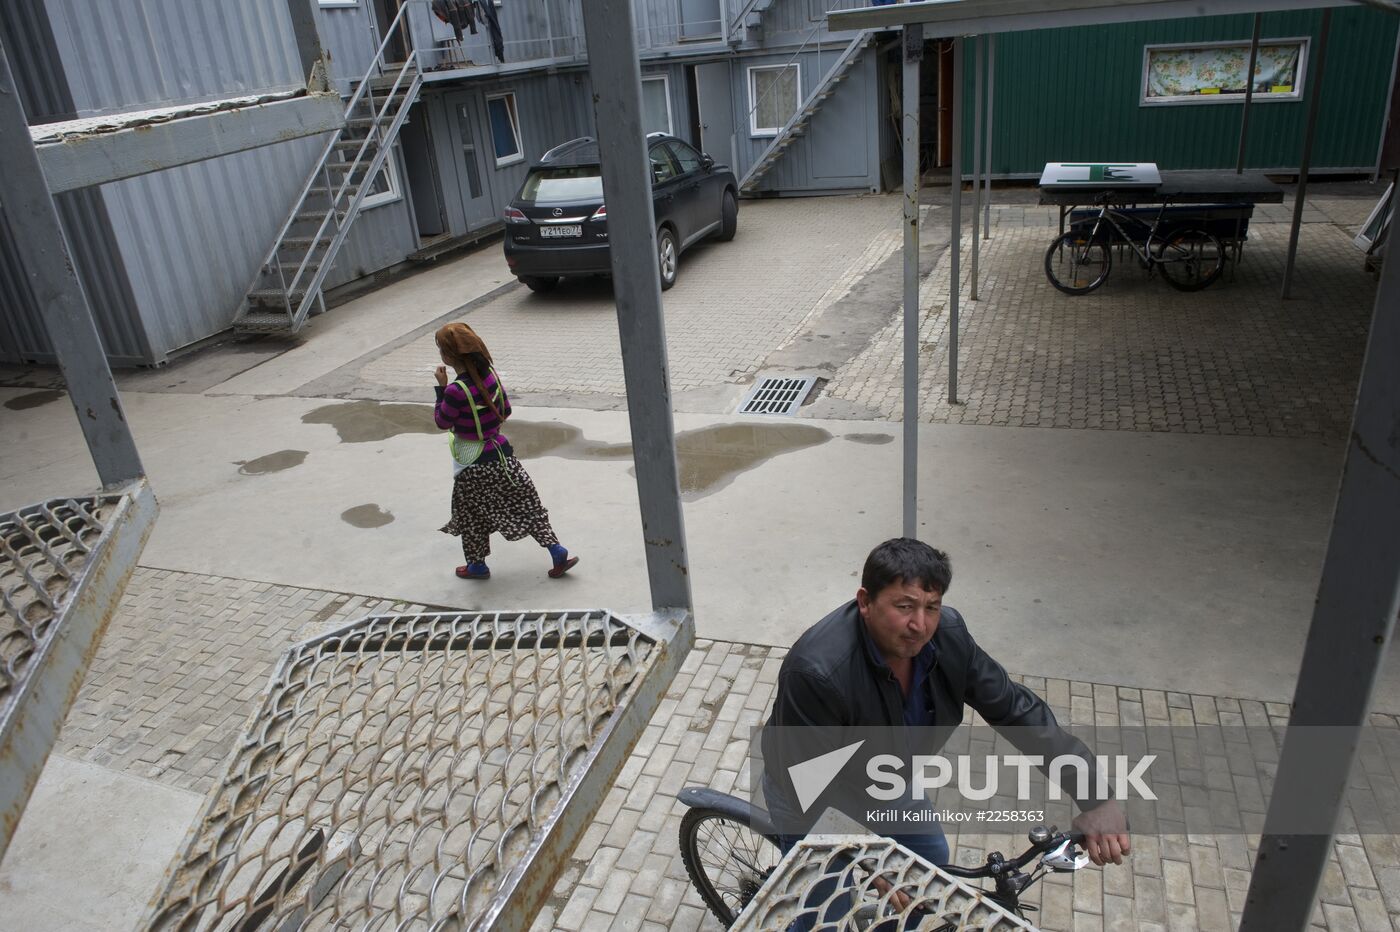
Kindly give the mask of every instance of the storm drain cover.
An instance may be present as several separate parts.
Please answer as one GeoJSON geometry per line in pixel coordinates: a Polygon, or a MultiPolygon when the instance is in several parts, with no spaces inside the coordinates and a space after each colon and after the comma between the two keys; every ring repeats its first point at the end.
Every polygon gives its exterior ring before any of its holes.
{"type": "Polygon", "coordinates": [[[738,413],[745,414],[791,415],[796,413],[815,383],[815,377],[806,376],[802,377],[767,377],[758,383],[739,406],[738,413]]]}

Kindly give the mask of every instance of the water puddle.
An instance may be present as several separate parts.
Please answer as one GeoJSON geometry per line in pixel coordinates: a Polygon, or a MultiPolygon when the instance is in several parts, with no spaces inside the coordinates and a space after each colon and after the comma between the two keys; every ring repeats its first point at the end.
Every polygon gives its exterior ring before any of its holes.
{"type": "Polygon", "coordinates": [[[287,449],[279,451],[248,461],[234,461],[234,465],[240,466],[239,473],[243,475],[262,475],[278,472],[301,465],[308,455],[308,451],[287,449]]]}
{"type": "Polygon", "coordinates": [[[368,400],[324,405],[302,415],[302,423],[331,425],[335,428],[342,443],[378,442],[406,433],[436,434],[441,432],[434,422],[432,408],[428,405],[400,403],[384,403],[368,400]]]}
{"type": "MultiPolygon", "coordinates": [[[[676,434],[679,480],[683,501],[694,501],[719,491],[731,483],[735,477],[777,456],[829,441],[833,436],[824,429],[798,424],[784,425],[765,423],[717,425],[676,434]]],[[[589,440],[575,426],[553,422],[543,423],[511,420],[504,429],[518,457],[523,459],[551,455],[574,459],[631,459],[631,443],[612,444],[589,440]]]]}
{"type": "Polygon", "coordinates": [[[893,435],[880,433],[855,433],[853,434],[844,435],[844,439],[848,441],[860,444],[873,445],[881,445],[891,443],[894,439],[893,435]]]}
{"type": "Polygon", "coordinates": [[[364,504],[345,510],[340,516],[344,522],[358,528],[376,528],[384,526],[396,520],[391,512],[384,511],[378,504],[364,504]]]}
{"type": "Polygon", "coordinates": [[[17,396],[4,402],[4,407],[11,410],[26,410],[38,407],[59,399],[65,396],[65,390],[51,389],[32,392],[17,396]]]}

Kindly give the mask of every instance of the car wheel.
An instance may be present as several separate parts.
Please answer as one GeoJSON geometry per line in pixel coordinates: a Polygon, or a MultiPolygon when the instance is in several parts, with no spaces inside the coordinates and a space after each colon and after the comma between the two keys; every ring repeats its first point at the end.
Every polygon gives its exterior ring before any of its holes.
{"type": "Polygon", "coordinates": [[[556,288],[560,280],[558,276],[520,276],[519,280],[523,283],[532,291],[538,293],[550,292],[556,288]]]}
{"type": "Polygon", "coordinates": [[[737,201],[732,191],[727,190],[723,193],[721,212],[721,224],[717,239],[721,241],[732,241],[737,231],[737,214],[738,210],[737,201]]]}
{"type": "Polygon", "coordinates": [[[674,285],[677,277],[678,269],[679,252],[674,234],[669,227],[662,227],[657,233],[657,243],[661,290],[668,290],[674,285]]]}

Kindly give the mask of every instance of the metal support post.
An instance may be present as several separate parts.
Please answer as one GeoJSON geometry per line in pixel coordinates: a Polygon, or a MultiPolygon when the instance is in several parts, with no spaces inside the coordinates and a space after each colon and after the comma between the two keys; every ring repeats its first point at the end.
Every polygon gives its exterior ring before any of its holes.
{"type": "MultiPolygon", "coordinates": [[[[971,255],[970,278],[970,300],[978,301],[980,240],[979,230],[980,218],[981,174],[983,118],[982,114],[984,77],[983,73],[985,36],[979,35],[973,38],[974,80],[974,132],[972,162],[971,255]]],[[[954,182],[960,187],[961,177],[955,177],[954,182]]]]}
{"type": "Polygon", "coordinates": [[[961,195],[963,68],[964,40],[956,37],[953,42],[952,149],[951,224],[949,318],[948,340],[949,348],[948,398],[950,404],[957,404],[958,322],[960,276],[961,195]]]}
{"type": "Polygon", "coordinates": [[[645,550],[654,609],[692,609],[687,550],[679,487],[649,164],[641,115],[640,73],[630,0],[592,0],[582,6],[587,48],[609,52],[588,57],[605,198],[607,202],[611,264],[645,550]]]}
{"type": "Polygon", "coordinates": [[[917,537],[918,389],[919,363],[918,353],[920,313],[919,298],[920,198],[920,150],[921,146],[920,73],[923,51],[923,26],[915,24],[903,26],[903,91],[904,247],[904,390],[903,413],[903,537],[917,537]]]}
{"type": "MultiPolygon", "coordinates": [[[[301,71],[309,86],[313,81],[313,74],[318,64],[325,68],[326,64],[322,50],[316,16],[318,7],[318,0],[286,0],[294,37],[296,42],[301,71]]],[[[326,80],[329,80],[329,74],[325,74],[326,80]]]]}
{"type": "Polygon", "coordinates": [[[994,97],[995,51],[997,35],[994,33],[988,36],[988,47],[985,156],[984,171],[985,193],[983,203],[984,216],[983,231],[983,239],[990,239],[991,180],[994,97]]]}
{"type": "Polygon", "coordinates": [[[1247,74],[1247,80],[1238,141],[1236,174],[1241,174],[1244,166],[1248,126],[1251,111],[1258,51],[1261,32],[1262,14],[1256,13],[1253,20],[1253,30],[1247,74]]]}
{"type": "Polygon", "coordinates": [[[0,165],[0,201],[4,206],[17,251],[95,465],[102,484],[108,488],[140,478],[144,473],[81,281],[77,275],[53,200],[46,183],[4,48],[0,46],[0,165]]]}
{"type": "Polygon", "coordinates": [[[1394,348],[1400,345],[1400,257],[1388,250],[1383,265],[1331,532],[1265,826],[1242,918],[1241,930],[1302,930],[1307,926],[1331,847],[1360,737],[1400,609],[1400,534],[1400,448],[1395,439],[1396,412],[1400,410],[1400,367],[1394,366],[1394,348]]]}
{"type": "Polygon", "coordinates": [[[1296,257],[1302,214],[1305,202],[1308,175],[1321,95],[1331,18],[1331,8],[1324,8],[1322,15],[1316,58],[1316,66],[1309,82],[1311,89],[1304,144],[1300,163],[1290,235],[1281,293],[1283,299],[1289,299],[1296,257]]]}

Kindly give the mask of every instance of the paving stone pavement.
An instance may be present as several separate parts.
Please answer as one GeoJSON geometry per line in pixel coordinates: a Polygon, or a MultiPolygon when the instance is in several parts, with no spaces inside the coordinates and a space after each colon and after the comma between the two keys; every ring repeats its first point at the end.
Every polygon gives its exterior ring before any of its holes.
{"type": "MultiPolygon", "coordinates": [[[[669,370],[674,391],[752,377],[764,357],[791,336],[832,288],[844,287],[847,270],[869,267],[868,249],[893,251],[899,235],[898,200],[887,195],[746,202],[740,212],[739,232],[733,243],[703,243],[685,254],[676,286],[665,294],[669,370]]],[[[465,319],[481,333],[498,359],[509,360],[508,385],[516,392],[625,394],[615,308],[610,287],[602,280],[565,281],[555,293],[538,296],[521,287],[470,313],[465,319]]],[[[430,333],[367,363],[360,374],[364,382],[391,387],[423,387],[436,357],[430,333]]]]}
{"type": "MultiPolygon", "coordinates": [[[[206,794],[213,787],[230,749],[285,646],[363,615],[386,611],[414,612],[433,609],[360,596],[141,568],[130,583],[62,733],[58,751],[112,769],[206,794]]],[[[588,829],[533,927],[537,930],[718,930],[689,883],[676,844],[683,807],[673,796],[686,784],[745,794],[749,730],[767,715],[784,649],[704,640],[692,651],[588,829]]],[[[1225,930],[1236,926],[1257,836],[1153,836],[1139,835],[1129,866],[1048,877],[1030,899],[1045,932],[1115,929],[1162,930],[1225,930]]],[[[1024,676],[1016,678],[1045,697],[1061,719],[1072,724],[1283,725],[1288,711],[1284,704],[1024,676]]],[[[1312,925],[1319,930],[1400,930],[1400,836],[1340,834],[1334,847],[1312,925]]],[[[1019,849],[1020,836],[966,832],[951,837],[958,863],[979,863],[987,851],[1019,849]]],[[[1400,728],[1395,716],[1375,716],[1375,723],[1400,728]]]]}
{"type": "MultiPolygon", "coordinates": [[[[1133,255],[1115,259],[1110,279],[1090,296],[1067,296],[1054,289],[1044,276],[1043,255],[1059,224],[1055,209],[1011,204],[993,211],[993,237],[980,243],[981,300],[969,300],[970,235],[964,233],[959,335],[958,404],[947,399],[948,262],[942,262],[927,279],[921,296],[921,420],[944,423],[1130,430],[1285,437],[1337,437],[1348,429],[1374,296],[1374,280],[1362,269],[1362,254],[1349,241],[1370,206],[1365,201],[1336,199],[1305,207],[1292,300],[1279,298],[1288,232],[1286,223],[1254,222],[1242,264],[1228,266],[1221,280],[1199,293],[1181,293],[1142,273],[1133,255]]],[[[831,396],[871,406],[893,420],[902,412],[902,325],[896,317],[864,350],[842,367],[826,390],[831,396]]],[[[1261,214],[1286,220],[1288,205],[1261,205],[1261,214]]]]}

